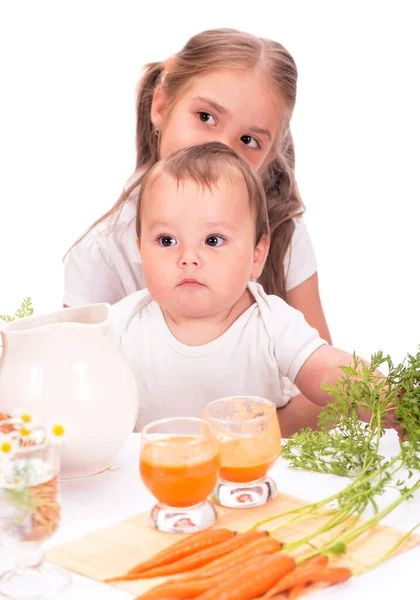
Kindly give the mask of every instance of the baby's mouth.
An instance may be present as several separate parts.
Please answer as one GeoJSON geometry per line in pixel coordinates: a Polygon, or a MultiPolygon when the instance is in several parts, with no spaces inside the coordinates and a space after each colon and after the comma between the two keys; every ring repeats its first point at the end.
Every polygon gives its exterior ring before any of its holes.
{"type": "Polygon", "coordinates": [[[196,279],[194,278],[185,278],[177,285],[185,287],[197,287],[204,286],[204,284],[203,284],[196,279]]]}

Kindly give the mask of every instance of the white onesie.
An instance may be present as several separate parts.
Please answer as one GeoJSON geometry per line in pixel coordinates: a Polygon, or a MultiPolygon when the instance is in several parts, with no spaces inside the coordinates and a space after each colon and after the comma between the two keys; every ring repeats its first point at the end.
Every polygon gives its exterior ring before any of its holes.
{"type": "Polygon", "coordinates": [[[256,301],[218,338],[202,346],[188,346],[177,340],[170,331],[159,306],[145,289],[134,293],[112,306],[112,319],[120,348],[131,366],[136,378],[139,392],[140,406],[136,427],[137,431],[152,420],[176,416],[200,416],[207,403],[218,398],[235,395],[255,395],[272,400],[278,407],[285,406],[294,392],[292,383],[304,362],[317,348],[326,343],[305,320],[301,312],[294,309],[276,295],[266,295],[261,285],[252,282],[248,286],[256,301]]]}

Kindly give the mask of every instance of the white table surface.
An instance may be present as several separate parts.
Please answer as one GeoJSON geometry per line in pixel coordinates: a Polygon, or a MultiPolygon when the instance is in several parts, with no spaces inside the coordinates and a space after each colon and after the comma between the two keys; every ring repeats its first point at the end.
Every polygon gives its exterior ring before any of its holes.
{"type": "MultiPolygon", "coordinates": [[[[154,502],[153,498],[143,485],[139,475],[140,434],[131,434],[111,470],[89,478],[61,482],[62,520],[59,530],[48,544],[47,548],[73,539],[128,518],[151,508],[154,502]]],[[[316,600],[345,599],[369,600],[373,598],[397,596],[408,599],[420,599],[420,545],[390,560],[361,577],[355,577],[338,588],[334,586],[310,595],[316,600]]],[[[288,467],[286,461],[280,458],[270,473],[277,484],[280,491],[310,501],[320,500],[340,490],[349,483],[349,479],[334,476],[295,470],[288,467]]],[[[73,574],[71,586],[53,600],[130,600],[133,596],[110,586],[73,574]]],[[[382,522],[408,532],[420,519],[420,496],[418,492],[415,497],[405,502],[382,522]]],[[[389,456],[398,450],[395,433],[389,431],[383,439],[382,451],[389,456]]],[[[6,567],[5,549],[0,547],[0,572],[6,567]]],[[[380,498],[379,507],[385,506],[394,495],[390,492],[380,498]]]]}

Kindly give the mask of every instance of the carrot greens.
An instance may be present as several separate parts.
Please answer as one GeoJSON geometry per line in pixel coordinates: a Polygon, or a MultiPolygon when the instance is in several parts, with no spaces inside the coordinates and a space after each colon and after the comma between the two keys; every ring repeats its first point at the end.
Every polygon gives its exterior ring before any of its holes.
{"type": "MultiPolygon", "coordinates": [[[[280,524],[273,526],[272,532],[308,519],[322,519],[317,529],[303,538],[294,540],[284,545],[283,552],[290,552],[304,545],[308,545],[313,549],[301,559],[305,560],[320,553],[329,554],[338,554],[346,552],[349,545],[420,489],[420,352],[413,356],[409,355],[402,363],[394,365],[390,357],[379,352],[372,356],[370,366],[363,362],[355,356],[352,367],[342,367],[343,376],[335,385],[323,386],[335,400],[322,409],[319,420],[320,431],[304,430],[293,435],[284,445],[282,455],[292,467],[347,477],[353,479],[343,490],[325,499],[282,514],[265,518],[254,525],[253,530],[268,522],[282,519],[280,524]],[[392,418],[400,431],[399,452],[390,459],[380,453],[380,441],[392,418]],[[398,497],[383,509],[378,508],[378,499],[389,489],[397,490],[398,497]],[[373,509],[373,516],[366,521],[358,520],[369,506],[373,509]],[[319,536],[329,531],[334,535],[328,542],[317,543],[319,536]],[[359,417],[360,408],[371,417],[365,424],[359,417]],[[385,375],[378,370],[387,371],[385,375]]],[[[389,551],[382,560],[390,556],[389,551]]]]}

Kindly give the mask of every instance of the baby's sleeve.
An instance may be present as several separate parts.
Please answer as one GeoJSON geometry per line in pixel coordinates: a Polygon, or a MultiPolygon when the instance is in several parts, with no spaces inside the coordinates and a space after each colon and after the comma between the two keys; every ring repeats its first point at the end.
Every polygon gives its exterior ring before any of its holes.
{"type": "Polygon", "coordinates": [[[91,239],[87,235],[69,251],[64,260],[64,294],[63,303],[70,306],[102,302],[115,303],[125,296],[122,283],[116,271],[112,269],[108,260],[105,249],[99,237],[91,239]]]}
{"type": "Polygon", "coordinates": [[[312,353],[327,342],[320,337],[318,331],[307,323],[302,313],[290,306],[280,298],[275,296],[270,296],[270,305],[273,319],[274,351],[275,356],[279,369],[281,375],[288,378],[294,383],[299,370],[312,353]]]}
{"type": "Polygon", "coordinates": [[[315,254],[311,239],[303,217],[298,217],[294,219],[295,227],[290,244],[285,256],[284,265],[286,276],[286,290],[289,291],[305,281],[317,271],[317,263],[315,254]]]}

